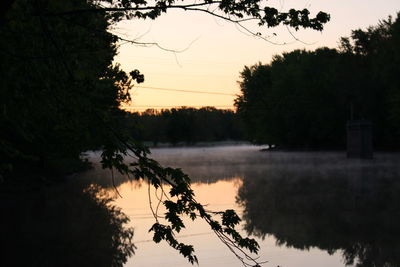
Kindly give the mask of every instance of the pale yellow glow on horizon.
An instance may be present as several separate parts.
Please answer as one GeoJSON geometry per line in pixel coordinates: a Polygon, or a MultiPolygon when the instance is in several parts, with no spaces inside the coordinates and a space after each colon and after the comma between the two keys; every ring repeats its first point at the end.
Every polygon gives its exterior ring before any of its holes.
{"type": "MultiPolygon", "coordinates": [[[[236,95],[240,93],[238,84],[239,74],[245,65],[252,65],[258,62],[269,63],[274,55],[298,49],[312,50],[316,48],[325,46],[333,48],[337,47],[337,43],[340,37],[347,36],[355,29],[377,24],[379,20],[385,19],[390,15],[395,15],[400,9],[400,0],[377,1],[367,0],[312,0],[306,1],[293,0],[289,1],[268,1],[279,8],[281,3],[285,4],[282,9],[286,11],[289,7],[302,8],[309,8],[313,15],[320,10],[325,11],[331,14],[331,20],[326,26],[322,33],[310,30],[293,31],[296,37],[302,41],[297,41],[293,38],[285,27],[266,29],[262,32],[269,35],[278,34],[270,40],[287,45],[275,45],[246,34],[241,31],[231,23],[222,21],[208,15],[193,12],[173,11],[153,21],[125,21],[117,25],[113,31],[126,39],[134,39],[141,42],[155,42],[165,48],[184,51],[180,53],[167,52],[155,46],[151,47],[141,47],[137,45],[123,44],[119,49],[119,54],[115,60],[127,71],[138,69],[146,76],[142,86],[189,90],[228,93],[236,95]]],[[[209,106],[232,107],[235,96],[198,94],[155,90],[141,88],[134,88],[132,92],[132,107],[139,106],[138,111],[150,107],[193,106],[209,106]]],[[[255,29],[253,25],[248,26],[255,29]]]]}

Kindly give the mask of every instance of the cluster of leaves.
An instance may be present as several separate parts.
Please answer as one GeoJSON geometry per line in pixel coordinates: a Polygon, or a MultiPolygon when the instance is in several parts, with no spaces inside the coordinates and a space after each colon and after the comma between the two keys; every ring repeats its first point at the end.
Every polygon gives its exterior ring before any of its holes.
{"type": "Polygon", "coordinates": [[[370,120],[374,125],[374,145],[382,149],[398,149],[400,145],[400,111],[399,106],[400,85],[398,63],[399,65],[399,30],[400,20],[398,16],[395,22],[391,19],[383,21],[376,27],[371,27],[365,31],[361,30],[353,31],[351,38],[342,38],[340,50],[336,49],[320,48],[314,51],[297,50],[274,57],[271,63],[266,65],[260,64],[243,68],[240,84],[242,93],[236,100],[236,105],[246,125],[250,138],[255,142],[272,144],[291,149],[341,149],[345,147],[345,125],[348,120],[370,120]]]}
{"type": "Polygon", "coordinates": [[[259,23],[260,27],[265,24],[269,27],[273,27],[277,26],[281,24],[287,25],[297,30],[301,27],[306,28],[310,28],[315,30],[322,31],[323,29],[323,25],[328,22],[330,19],[329,13],[321,12],[318,13],[315,18],[309,18],[310,12],[306,9],[300,10],[290,9],[289,12],[279,12],[276,8],[266,7],[264,9],[264,15],[263,19],[259,23]]]}

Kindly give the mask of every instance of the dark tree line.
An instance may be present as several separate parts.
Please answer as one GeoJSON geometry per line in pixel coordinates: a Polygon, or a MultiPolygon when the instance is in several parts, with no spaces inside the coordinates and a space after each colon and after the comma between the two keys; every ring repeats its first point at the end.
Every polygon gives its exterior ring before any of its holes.
{"type": "Polygon", "coordinates": [[[395,150],[400,148],[400,31],[400,16],[395,19],[382,20],[377,26],[370,27],[366,30],[354,30],[349,38],[341,38],[339,49],[320,48],[314,51],[297,50],[274,57],[270,64],[264,65],[260,63],[250,67],[245,67],[241,74],[240,84],[242,93],[235,101],[239,113],[243,118],[249,135],[252,141],[259,143],[275,144],[283,148],[294,149],[341,149],[345,147],[346,133],[346,122],[350,120],[370,120],[373,124],[374,145],[379,149],[395,150]]]}
{"type": "Polygon", "coordinates": [[[10,175],[19,175],[26,171],[30,174],[46,171],[56,161],[67,159],[77,159],[82,151],[103,146],[115,146],[115,138],[106,127],[117,127],[117,122],[114,118],[121,115],[119,104],[130,99],[128,91],[133,84],[133,79],[112,62],[117,50],[117,38],[106,30],[111,26],[110,16],[103,12],[91,13],[86,15],[56,16],[45,16],[44,13],[75,8],[94,8],[94,4],[84,1],[30,1],[20,0],[14,2],[4,21],[0,26],[0,104],[1,108],[0,117],[0,175],[6,177],[10,175]]]}
{"type": "Polygon", "coordinates": [[[136,139],[153,142],[154,146],[160,143],[181,144],[192,145],[198,142],[209,142],[233,140],[244,140],[245,138],[243,131],[243,127],[240,119],[234,111],[230,110],[220,110],[213,107],[206,107],[198,109],[183,107],[158,111],[150,109],[140,113],[137,112],[126,115],[126,123],[128,130],[128,134],[132,134],[136,139]]]}

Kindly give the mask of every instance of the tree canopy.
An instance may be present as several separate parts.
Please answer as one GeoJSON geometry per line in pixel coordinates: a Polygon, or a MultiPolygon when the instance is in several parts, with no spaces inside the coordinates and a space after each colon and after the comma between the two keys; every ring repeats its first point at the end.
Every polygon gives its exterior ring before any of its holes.
{"type": "Polygon", "coordinates": [[[391,18],[365,30],[354,30],[350,38],[342,38],[339,49],[320,48],[314,51],[297,50],[274,57],[271,63],[264,65],[260,63],[250,67],[245,67],[241,74],[240,84],[242,93],[236,100],[236,105],[247,126],[248,134],[254,142],[272,144],[291,149],[343,149],[345,145],[345,125],[348,120],[370,120],[374,126],[374,142],[376,147],[382,149],[399,149],[400,143],[399,96],[400,92],[399,75],[399,31],[400,19],[398,15],[395,21],[391,18]]]}
{"type": "Polygon", "coordinates": [[[113,62],[121,38],[108,31],[113,24],[123,19],[154,19],[171,9],[206,13],[242,26],[242,22],[253,20],[260,26],[272,27],[282,24],[298,29],[299,27],[321,30],[330,17],[322,12],[311,18],[309,11],[292,9],[287,12],[280,12],[274,8],[263,5],[261,0],[232,0],[191,2],[167,0],[157,0],[150,3],[143,0],[88,0],[51,0],[10,0],[1,2],[0,25],[0,71],[1,75],[0,84],[0,174],[2,179],[10,179],[19,175],[27,178],[52,176],[59,163],[69,159],[78,160],[80,153],[89,149],[102,149],[102,163],[104,168],[114,169],[135,179],[142,179],[159,188],[168,183],[172,188],[169,194],[173,199],[163,202],[168,211],[162,223],[154,213],[156,222],[151,228],[156,243],[165,240],[192,263],[197,262],[193,247],[179,242],[173,235],[185,226],[180,216],[187,215],[194,219],[199,217],[205,220],[216,234],[245,265],[258,265],[257,261],[247,255],[243,248],[253,252],[258,252],[258,244],[252,239],[242,237],[234,228],[241,221],[234,211],[211,213],[195,200],[194,192],[190,189],[190,178],[179,169],[165,168],[149,157],[149,150],[138,141],[125,135],[120,122],[124,112],[119,109],[120,104],[130,99],[129,91],[135,82],[142,82],[145,77],[136,69],[128,74],[113,62]],[[124,162],[124,157],[133,157],[135,162],[129,165],[124,162]]]}

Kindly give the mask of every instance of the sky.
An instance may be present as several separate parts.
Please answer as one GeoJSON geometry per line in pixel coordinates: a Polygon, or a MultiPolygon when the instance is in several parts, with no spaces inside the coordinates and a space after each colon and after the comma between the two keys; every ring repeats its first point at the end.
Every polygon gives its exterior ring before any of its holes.
{"type": "Polygon", "coordinates": [[[146,47],[121,42],[115,62],[121,65],[122,69],[128,72],[137,69],[145,75],[145,82],[135,86],[131,92],[132,102],[124,106],[128,111],[142,111],[148,108],[154,108],[158,109],[185,106],[199,107],[206,106],[215,106],[223,109],[232,108],[235,98],[241,92],[239,87],[240,73],[244,67],[253,65],[259,62],[269,64],[273,56],[299,49],[313,50],[319,47],[337,48],[340,37],[349,36],[354,29],[365,29],[369,26],[378,24],[379,20],[385,19],[390,15],[395,16],[400,10],[400,0],[279,0],[269,0],[267,4],[283,11],[293,8],[301,9],[308,8],[313,16],[320,10],[331,14],[331,19],[322,32],[311,30],[289,31],[286,27],[268,28],[259,28],[255,25],[249,24],[245,25],[250,29],[261,32],[265,36],[269,36],[269,42],[248,34],[233,24],[203,13],[173,10],[155,20],[139,20],[123,21],[113,27],[112,32],[125,39],[134,40],[138,42],[152,42],[157,43],[162,47],[176,52],[166,51],[156,46],[146,47]],[[181,92],[183,91],[200,91],[205,93],[181,92]]]}

